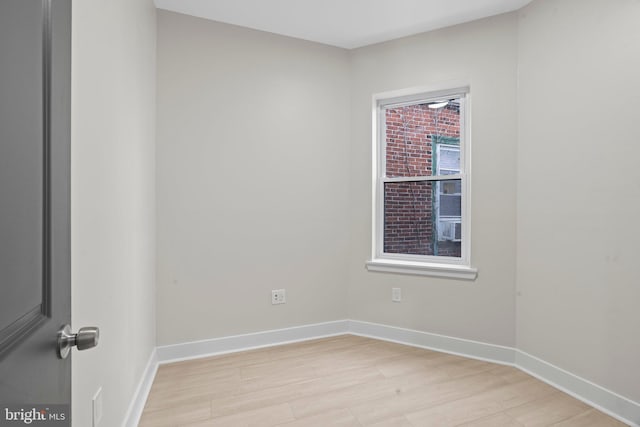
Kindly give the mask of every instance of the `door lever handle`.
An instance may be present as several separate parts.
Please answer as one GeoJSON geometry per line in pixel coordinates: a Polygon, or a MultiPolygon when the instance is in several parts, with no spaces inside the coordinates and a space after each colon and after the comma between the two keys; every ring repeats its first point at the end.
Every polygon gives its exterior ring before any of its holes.
{"type": "Polygon", "coordinates": [[[76,346],[78,350],[84,350],[92,348],[98,345],[99,339],[99,327],[84,327],[79,329],[77,334],[72,334],[70,325],[66,324],[58,331],[57,340],[57,354],[60,359],[65,359],[68,355],[72,347],[76,346]]]}

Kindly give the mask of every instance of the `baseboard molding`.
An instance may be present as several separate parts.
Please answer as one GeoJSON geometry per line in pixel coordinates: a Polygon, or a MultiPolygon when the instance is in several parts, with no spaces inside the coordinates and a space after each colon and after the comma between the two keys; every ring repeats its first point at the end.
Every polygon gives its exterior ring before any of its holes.
{"type": "Polygon", "coordinates": [[[137,427],[144,409],[145,404],[155,378],[158,366],[157,354],[157,350],[154,348],[150,356],[142,376],[134,394],[126,414],[122,427],[137,427]]]}
{"type": "Polygon", "coordinates": [[[341,320],[335,321],[212,339],[157,347],[152,354],[125,419],[124,427],[136,427],[140,418],[158,366],[162,364],[297,342],[345,334],[351,334],[423,348],[516,367],[529,374],[633,427],[640,427],[640,404],[615,393],[542,360],[514,348],[408,329],[356,320],[341,320]]]}
{"type": "Polygon", "coordinates": [[[352,334],[423,348],[501,364],[513,365],[515,361],[515,352],[513,348],[453,337],[391,326],[355,320],[349,320],[349,332],[352,334]]]}
{"type": "Polygon", "coordinates": [[[516,360],[515,365],[521,370],[572,396],[619,420],[624,423],[634,427],[640,427],[640,404],[594,383],[520,350],[516,350],[516,360]]]}
{"type": "Polygon", "coordinates": [[[158,362],[161,364],[210,356],[278,345],[344,334],[348,333],[348,320],[343,320],[335,321],[253,333],[171,345],[157,347],[158,362]]]}

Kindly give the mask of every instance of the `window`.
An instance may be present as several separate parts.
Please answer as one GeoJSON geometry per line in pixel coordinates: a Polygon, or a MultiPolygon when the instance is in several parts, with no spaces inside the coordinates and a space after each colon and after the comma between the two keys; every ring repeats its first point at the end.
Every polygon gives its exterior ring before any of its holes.
{"type": "Polygon", "coordinates": [[[467,114],[468,88],[459,88],[452,90],[398,94],[385,94],[374,97],[374,184],[372,259],[367,262],[368,270],[474,279],[477,271],[470,267],[470,250],[468,205],[469,173],[467,114]]]}
{"type": "MultiPolygon", "coordinates": [[[[437,215],[436,220],[438,237],[438,241],[443,242],[459,242],[455,246],[456,249],[455,254],[460,257],[461,247],[461,231],[462,227],[461,218],[462,194],[461,181],[442,181],[437,183],[437,205],[434,210],[437,215]]],[[[436,154],[434,163],[436,164],[437,171],[436,175],[459,175],[461,171],[460,168],[460,149],[459,145],[439,144],[436,145],[436,154]]]]}

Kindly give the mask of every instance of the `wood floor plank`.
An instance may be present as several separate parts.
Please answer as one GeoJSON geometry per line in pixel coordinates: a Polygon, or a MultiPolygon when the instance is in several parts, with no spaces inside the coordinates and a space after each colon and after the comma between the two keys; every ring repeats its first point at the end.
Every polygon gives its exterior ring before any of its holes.
{"type": "Polygon", "coordinates": [[[406,354],[391,358],[387,358],[376,362],[376,366],[385,376],[390,377],[400,375],[404,375],[421,371],[428,371],[440,365],[459,362],[465,360],[460,357],[447,354],[424,350],[425,351],[406,354]]]}
{"type": "Polygon", "coordinates": [[[265,371],[261,374],[252,378],[243,378],[239,387],[239,392],[241,393],[254,391],[272,387],[287,385],[302,382],[309,381],[319,378],[314,369],[306,366],[290,366],[290,367],[275,371],[269,372],[265,371]]]}
{"type": "Polygon", "coordinates": [[[495,414],[510,408],[521,405],[545,396],[560,393],[547,385],[534,379],[489,389],[482,393],[461,399],[452,401],[406,415],[410,422],[417,425],[432,425],[453,426],[495,414]]]}
{"type": "Polygon", "coordinates": [[[494,367],[487,371],[492,374],[498,376],[504,380],[509,383],[514,383],[529,379],[533,378],[532,377],[519,369],[511,366],[499,365],[494,365],[494,367]]]}
{"type": "Polygon", "coordinates": [[[267,350],[272,360],[296,359],[305,356],[323,355],[324,354],[354,350],[363,345],[370,345],[372,340],[368,338],[344,335],[318,339],[296,343],[289,344],[285,346],[277,346],[268,348],[267,350]]]}
{"type": "Polygon", "coordinates": [[[263,362],[270,359],[270,353],[265,349],[256,349],[207,357],[164,364],[160,366],[159,371],[158,378],[162,379],[166,377],[172,378],[175,373],[183,374],[186,373],[195,373],[204,372],[215,369],[228,369],[242,367],[250,364],[263,362]]]}
{"type": "Polygon", "coordinates": [[[452,401],[476,394],[480,394],[484,391],[505,384],[504,380],[494,375],[485,372],[451,380],[445,374],[444,381],[435,381],[402,393],[398,393],[390,398],[386,397],[375,400],[368,400],[350,409],[363,425],[374,424],[394,417],[452,401]]]}
{"type": "Polygon", "coordinates": [[[285,401],[289,402],[301,398],[321,394],[332,394],[337,390],[379,379],[385,378],[373,367],[357,368],[350,371],[343,371],[337,374],[306,381],[266,388],[238,394],[233,394],[212,400],[212,410],[215,415],[225,415],[238,412],[260,406],[267,406],[285,401]]]}
{"type": "Polygon", "coordinates": [[[580,414],[552,425],[555,427],[623,427],[627,425],[617,420],[612,417],[594,409],[590,409],[580,414]]]}
{"type": "Polygon", "coordinates": [[[369,427],[416,427],[431,426],[500,427],[555,426],[566,427],[619,427],[623,424],[532,377],[515,368],[433,351],[351,335],[333,337],[162,365],[158,370],[139,425],[145,427],[263,426],[308,427],[320,426],[369,427]]]}
{"type": "Polygon", "coordinates": [[[179,405],[185,403],[200,401],[210,401],[215,398],[237,393],[241,383],[239,371],[235,370],[222,371],[214,371],[208,374],[179,376],[172,381],[166,381],[153,386],[146,403],[147,410],[151,411],[179,405]]]}
{"type": "Polygon", "coordinates": [[[372,424],[368,424],[367,427],[416,427],[408,421],[405,416],[399,416],[392,418],[388,419],[372,424]]]}
{"type": "Polygon", "coordinates": [[[556,393],[554,395],[534,401],[506,410],[506,414],[519,422],[526,427],[538,427],[551,425],[583,413],[589,409],[589,406],[563,393],[556,393]]]}
{"type": "Polygon", "coordinates": [[[478,419],[459,425],[459,427],[524,427],[520,423],[507,415],[503,413],[500,413],[486,417],[478,419]]]}
{"type": "Polygon", "coordinates": [[[329,426],[336,427],[361,427],[361,425],[348,409],[338,409],[323,413],[297,419],[297,420],[278,425],[278,427],[325,427],[329,426]]]}
{"type": "Polygon", "coordinates": [[[336,390],[329,394],[320,394],[293,400],[290,404],[294,413],[297,418],[305,417],[331,410],[353,406],[369,400],[376,400],[382,397],[389,398],[393,397],[397,392],[397,388],[396,384],[392,384],[389,379],[383,379],[366,383],[362,383],[336,390]]]}
{"type": "Polygon", "coordinates": [[[194,423],[182,424],[181,427],[272,427],[289,421],[293,421],[294,417],[288,404],[285,403],[277,405],[269,406],[221,417],[217,417],[194,423]]]}
{"type": "Polygon", "coordinates": [[[182,424],[204,420],[211,417],[211,411],[210,402],[206,401],[199,401],[194,403],[188,403],[172,406],[157,410],[149,411],[145,410],[140,420],[139,427],[176,427],[182,424]]]}

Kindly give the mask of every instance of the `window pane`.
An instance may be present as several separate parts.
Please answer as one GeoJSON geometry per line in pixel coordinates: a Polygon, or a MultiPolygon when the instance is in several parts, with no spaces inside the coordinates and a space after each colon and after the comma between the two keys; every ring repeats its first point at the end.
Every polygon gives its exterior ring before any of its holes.
{"type": "Polygon", "coordinates": [[[439,181],[394,182],[384,184],[384,206],[383,249],[385,253],[457,257],[461,257],[461,194],[443,194],[443,188],[459,188],[460,180],[439,181]]]}
{"type": "Polygon", "coordinates": [[[460,108],[459,99],[451,99],[445,103],[426,103],[385,109],[385,158],[386,168],[385,173],[387,177],[405,177],[428,176],[443,174],[454,174],[460,172],[460,154],[459,150],[460,130],[460,108]]]}
{"type": "Polygon", "coordinates": [[[454,216],[461,217],[461,195],[451,195],[441,194],[439,198],[439,204],[440,202],[439,210],[440,216],[454,216]]]}
{"type": "Polygon", "coordinates": [[[461,181],[459,180],[451,180],[447,181],[441,181],[440,192],[442,194],[448,195],[457,194],[459,195],[461,192],[461,181]]]}
{"type": "Polygon", "coordinates": [[[443,170],[448,171],[455,171],[455,173],[458,173],[460,169],[460,153],[459,148],[455,147],[440,146],[437,152],[438,157],[436,160],[438,166],[439,174],[443,174],[443,170]]]}

